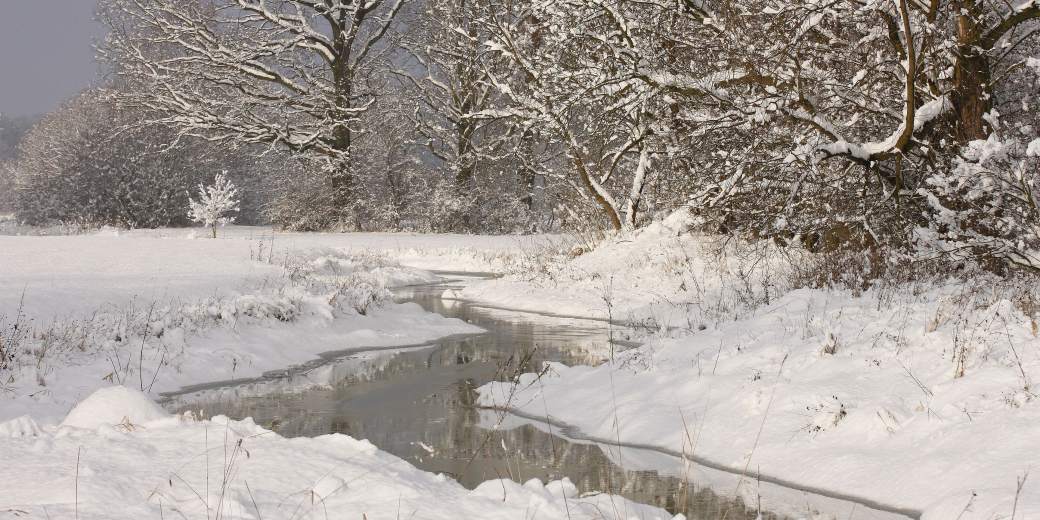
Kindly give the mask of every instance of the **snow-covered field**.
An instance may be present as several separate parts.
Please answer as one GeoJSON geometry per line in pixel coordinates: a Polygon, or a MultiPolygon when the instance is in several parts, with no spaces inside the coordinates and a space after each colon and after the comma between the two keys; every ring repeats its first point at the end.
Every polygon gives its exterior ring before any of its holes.
{"type": "Polygon", "coordinates": [[[197,237],[192,230],[105,232],[95,236],[0,236],[0,480],[0,518],[326,518],[582,518],[670,518],[666,512],[608,495],[579,497],[572,483],[491,481],[470,492],[445,476],[423,473],[365,441],[339,435],[289,440],[246,421],[169,416],[152,401],[159,393],[208,382],[250,378],[312,360],[322,352],[353,352],[419,344],[452,334],[480,332],[475,326],[426,312],[414,304],[389,304],[387,287],[437,280],[431,272],[401,265],[397,259],[433,269],[483,271],[502,268],[551,238],[437,237],[384,234],[360,235],[277,234],[258,228],[228,228],[217,241],[197,237]]]}
{"type": "MultiPolygon", "coordinates": [[[[190,230],[165,230],[64,237],[0,237],[0,332],[10,353],[13,337],[22,347],[0,382],[0,481],[0,510],[74,514],[78,488],[80,515],[100,517],[116,502],[141,517],[179,508],[189,518],[221,510],[226,517],[265,518],[324,515],[324,508],[379,517],[452,518],[582,518],[578,500],[565,482],[545,486],[492,482],[469,493],[447,479],[426,475],[360,441],[340,436],[288,440],[244,422],[154,416],[124,423],[122,402],[87,413],[108,419],[81,429],[59,424],[70,408],[99,388],[120,384],[154,395],[198,383],[251,377],[307,361],[324,351],[415,345],[449,334],[473,332],[473,326],[384,301],[385,287],[433,280],[430,270],[503,272],[507,277],[470,284],[453,296],[496,306],[628,322],[644,333],[646,342],[597,368],[552,366],[545,376],[482,387],[481,403],[573,425],[585,438],[657,447],[753,476],[757,475],[922,513],[925,520],[1022,519],[1040,516],[1040,487],[1029,473],[1040,466],[1040,410],[1034,384],[1040,379],[1039,287],[1032,279],[1002,280],[983,274],[964,280],[940,278],[879,285],[865,291],[807,288],[814,264],[779,257],[770,246],[723,243],[689,233],[686,219],[677,215],[633,235],[612,238],[590,251],[577,251],[565,237],[489,237],[389,234],[281,234],[258,228],[227,228],[217,240],[195,238],[190,230]]],[[[589,518],[625,518],[626,502],[598,496],[589,518]]],[[[750,477],[738,480],[738,492],[755,501],[759,485],[750,477]]]]}
{"type": "Polygon", "coordinates": [[[37,318],[89,313],[108,305],[122,306],[134,298],[146,303],[156,299],[221,295],[261,283],[267,278],[279,276],[289,257],[298,252],[331,249],[347,255],[379,253],[410,267],[427,270],[485,272],[506,270],[521,258],[568,241],[565,236],[525,236],[424,235],[411,233],[284,233],[258,227],[230,226],[220,229],[216,240],[209,239],[204,230],[182,229],[139,230],[129,231],[107,230],[87,235],[59,236],[0,236],[0,315],[13,315],[22,304],[26,313],[37,318]]]}
{"type": "Polygon", "coordinates": [[[1040,518],[1040,485],[1032,474],[1040,467],[1040,404],[1034,384],[1040,380],[1040,347],[1035,302],[1039,288],[1033,280],[1005,281],[981,274],[971,280],[936,280],[883,285],[860,293],[847,290],[798,288],[789,282],[797,272],[767,254],[753,270],[747,265],[756,257],[731,250],[721,257],[708,253],[716,244],[683,232],[681,216],[633,236],[615,240],[533,277],[512,276],[465,288],[458,296],[504,306],[642,322],[651,334],[642,347],[618,354],[614,361],[596,368],[553,366],[542,379],[530,374],[513,383],[492,383],[480,389],[483,405],[509,408],[565,423],[600,441],[640,444],[701,458],[749,475],[740,491],[754,501],[758,474],[922,513],[926,519],[1040,518]]]}
{"type": "MultiPolygon", "coordinates": [[[[3,339],[4,382],[0,402],[0,420],[30,413],[40,420],[57,419],[76,402],[103,385],[120,383],[156,394],[210,381],[249,378],[311,360],[322,352],[416,344],[452,334],[477,332],[476,327],[421,311],[417,306],[389,304],[387,287],[433,281],[439,277],[427,271],[399,264],[390,254],[444,245],[425,238],[403,246],[388,235],[279,235],[262,228],[230,228],[219,239],[195,238],[193,230],[165,230],[71,236],[0,236],[0,335],[3,339]]],[[[459,257],[504,256],[505,247],[488,240],[487,250],[459,246],[449,249],[459,257]]],[[[444,254],[435,248],[430,255],[444,254]]]]}

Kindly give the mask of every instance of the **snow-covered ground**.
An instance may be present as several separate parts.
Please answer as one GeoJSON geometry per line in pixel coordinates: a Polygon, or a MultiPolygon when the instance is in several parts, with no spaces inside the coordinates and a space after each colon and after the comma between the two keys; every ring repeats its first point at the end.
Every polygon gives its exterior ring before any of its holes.
{"type": "Polygon", "coordinates": [[[636,235],[610,237],[590,252],[576,246],[562,255],[545,254],[528,257],[520,269],[513,270],[509,276],[466,287],[456,297],[514,309],[606,319],[643,326],[651,329],[666,328],[696,329],[706,324],[729,318],[774,289],[771,281],[773,265],[761,261],[761,251],[750,247],[742,249],[726,243],[715,244],[705,237],[690,233],[688,218],[678,213],[663,221],[655,223],[636,235]],[[720,248],[725,254],[718,257],[705,255],[706,249],[720,248]]]}
{"type": "Polygon", "coordinates": [[[0,315],[13,315],[21,305],[25,313],[38,319],[91,313],[106,306],[123,306],[133,299],[147,303],[157,299],[223,295],[262,283],[267,278],[279,276],[286,263],[300,251],[332,250],[349,255],[379,253],[410,267],[427,270],[485,272],[505,271],[521,258],[567,243],[567,237],[546,235],[526,236],[427,235],[407,233],[283,233],[260,227],[229,226],[218,231],[218,239],[209,239],[206,231],[197,229],[107,230],[87,235],[59,236],[0,236],[0,315]]]}
{"type": "Polygon", "coordinates": [[[644,323],[652,333],[642,347],[619,353],[613,362],[595,368],[554,365],[542,379],[530,374],[513,383],[493,383],[480,388],[483,405],[509,408],[565,423],[598,440],[658,447],[671,453],[684,453],[749,475],[740,491],[754,500],[757,474],[905,509],[922,511],[926,519],[1040,518],[1040,483],[1033,474],[1040,466],[1040,404],[1034,383],[1040,380],[1040,345],[1035,304],[1038,287],[1033,281],[1008,282],[983,274],[966,281],[938,280],[882,285],[866,291],[800,288],[791,282],[797,271],[770,254],[756,256],[731,244],[724,255],[709,254],[711,241],[682,233],[685,223],[677,216],[636,235],[609,241],[597,249],[532,276],[488,281],[462,290],[458,296],[495,305],[604,317],[644,323]]]}
{"type": "MultiPolygon", "coordinates": [[[[430,270],[503,272],[507,277],[470,284],[454,296],[495,306],[625,321],[646,333],[646,343],[597,368],[554,366],[541,380],[527,374],[519,383],[483,386],[481,402],[572,425],[586,438],[642,445],[694,457],[756,478],[738,478],[740,494],[756,499],[758,475],[923,513],[925,519],[1022,519],[1040,515],[1040,488],[1030,472],[1040,466],[1040,411],[1034,383],[1040,379],[1039,285],[1027,280],[1007,281],[980,274],[976,279],[885,283],[864,291],[805,288],[814,264],[778,256],[772,246],[717,242],[688,232],[689,222],[678,214],[635,235],[611,238],[590,252],[574,249],[566,237],[486,237],[389,234],[281,234],[258,228],[228,228],[218,240],[195,238],[190,230],[165,230],[64,237],[0,237],[0,332],[10,341],[14,319],[36,331],[0,381],[0,419],[6,432],[32,435],[0,442],[0,460],[38,460],[36,478],[69,484],[79,446],[97,458],[82,467],[100,499],[92,504],[128,502],[130,489],[143,516],[158,512],[158,498],[183,508],[228,507],[219,496],[225,430],[260,445],[236,474],[256,488],[232,494],[236,514],[256,516],[252,499],[277,519],[287,504],[334,504],[378,518],[377,512],[417,511],[416,517],[530,517],[536,509],[558,519],[562,483],[543,488],[495,482],[472,492],[415,470],[357,441],[337,436],[289,441],[244,422],[162,418],[126,432],[126,426],[77,429],[56,424],[74,404],[94,391],[117,383],[155,393],[209,381],[252,377],[309,360],[324,351],[414,345],[448,334],[473,332],[472,326],[425,313],[415,306],[366,303],[383,298],[385,286],[432,280],[430,270]],[[330,497],[313,491],[332,468],[348,468],[344,483],[364,473],[376,481],[397,474],[402,482],[377,486],[409,506],[342,491],[330,497]],[[193,494],[204,485],[206,470],[170,472],[174,464],[203,464],[207,448],[213,453],[209,493],[193,494]],[[329,458],[313,471],[284,463],[289,456],[329,458]],[[110,453],[107,472],[124,472],[133,485],[96,478],[110,453]],[[491,493],[502,509],[468,509],[491,493]],[[159,462],[152,468],[128,468],[143,453],[159,462]],[[458,498],[429,502],[431,492],[458,498]]],[[[50,495],[0,496],[0,516],[10,502],[62,512],[72,488],[61,485],[50,495]]],[[[0,465],[0,490],[20,476],[15,465],[0,465]]],[[[569,496],[562,510],[579,519],[569,496]]],[[[22,490],[45,485],[29,479],[22,490]]]]}
{"type": "Polygon", "coordinates": [[[338,434],[309,438],[286,439],[247,420],[235,421],[220,416],[204,422],[188,416],[169,416],[142,393],[121,386],[100,390],[76,406],[59,426],[41,427],[29,418],[0,424],[0,518],[45,518],[118,519],[135,518],[311,519],[343,518],[376,519],[543,519],[547,520],[658,519],[672,518],[664,511],[608,495],[578,496],[576,488],[567,480],[544,484],[534,479],[522,485],[506,480],[488,481],[470,492],[446,476],[423,472],[367,442],[338,434]]]}
{"type": "Polygon", "coordinates": [[[423,312],[413,305],[380,304],[359,312],[355,307],[368,298],[385,299],[387,287],[433,281],[439,278],[425,269],[482,271],[498,269],[558,241],[560,237],[480,237],[381,233],[359,234],[278,233],[268,228],[232,226],[220,229],[218,240],[197,229],[107,230],[86,235],[0,236],[0,367],[5,366],[0,396],[0,420],[31,412],[40,420],[58,417],[89,392],[105,384],[123,383],[147,390],[153,394],[217,380],[248,378],[310,360],[321,352],[422,343],[451,334],[477,331],[476,327],[423,312]]]}
{"type": "MultiPolygon", "coordinates": [[[[0,236],[0,518],[326,518],[531,519],[671,518],[666,512],[609,495],[580,496],[572,483],[490,481],[470,492],[445,476],[425,473],[365,441],[339,435],[288,440],[245,421],[170,416],[152,400],[160,393],[215,381],[244,380],[304,363],[329,352],[364,359],[389,355],[447,335],[480,332],[478,327],[423,311],[418,305],[389,303],[389,287],[434,281],[439,277],[425,270],[401,265],[396,258],[439,270],[498,270],[538,244],[540,239],[436,237],[408,235],[280,234],[257,228],[229,228],[216,240],[196,238],[196,231],[105,232],[94,236],[0,236]]],[[[309,377],[324,372],[320,366],[306,378],[318,386],[329,382],[309,377]]]]}
{"type": "Polygon", "coordinates": [[[95,389],[108,384],[127,384],[155,395],[185,386],[220,380],[249,378],[311,360],[321,353],[423,343],[451,334],[479,332],[476,327],[422,311],[418,306],[389,304],[387,287],[433,281],[439,277],[427,271],[403,266],[377,251],[331,246],[332,240],[311,239],[300,248],[272,249],[270,238],[263,249],[240,229],[221,240],[159,237],[162,231],[88,236],[0,237],[0,335],[3,339],[3,392],[0,396],[0,420],[30,413],[40,421],[54,420],[95,389]]]}
{"type": "Polygon", "coordinates": [[[329,351],[367,359],[453,334],[480,332],[475,326],[426,312],[414,304],[390,304],[387,287],[437,280],[431,272],[401,265],[397,259],[434,269],[482,271],[502,268],[553,238],[443,237],[384,234],[282,234],[256,228],[228,228],[214,241],[188,230],[105,232],[93,236],[0,236],[0,440],[0,517],[21,518],[332,518],[582,518],[671,518],[666,512],[608,495],[580,497],[572,483],[490,481],[470,492],[447,477],[425,473],[363,441],[341,435],[289,440],[246,421],[169,416],[152,401],[159,393],[210,382],[248,379],[310,361],[329,351]]]}

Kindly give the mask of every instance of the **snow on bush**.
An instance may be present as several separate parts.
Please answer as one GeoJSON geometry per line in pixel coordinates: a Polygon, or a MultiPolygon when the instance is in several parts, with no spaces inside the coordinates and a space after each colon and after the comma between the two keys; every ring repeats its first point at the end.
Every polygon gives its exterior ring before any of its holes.
{"type": "Polygon", "coordinates": [[[234,222],[235,216],[231,214],[239,212],[239,196],[236,188],[226,176],[226,171],[216,175],[212,185],[206,186],[200,184],[198,188],[199,192],[199,200],[189,199],[188,217],[192,220],[212,229],[212,237],[216,239],[216,228],[218,224],[223,225],[234,222]]]}
{"type": "Polygon", "coordinates": [[[935,213],[929,229],[918,231],[918,242],[923,254],[949,254],[959,258],[976,257],[995,259],[1040,270],[1040,211],[1038,182],[1040,139],[1027,144],[1015,138],[1002,139],[994,133],[984,140],[970,141],[947,174],[935,174],[928,179],[928,189],[920,189],[935,213]]]}
{"type": "Polygon", "coordinates": [[[345,306],[361,315],[367,315],[370,309],[390,300],[392,295],[379,278],[369,273],[353,274],[342,281],[340,288],[334,295],[332,303],[341,307],[345,306]]]}
{"type": "Polygon", "coordinates": [[[396,260],[385,254],[365,250],[348,253],[329,248],[316,248],[295,255],[292,260],[294,265],[292,269],[298,274],[315,278],[336,277],[345,277],[360,273],[369,273],[382,280],[384,285],[393,286],[408,285],[436,281],[438,277],[426,272],[403,266],[396,260]]]}
{"type": "Polygon", "coordinates": [[[15,360],[15,356],[23,350],[25,342],[29,339],[30,325],[25,318],[20,309],[17,315],[10,319],[0,314],[0,371],[9,367],[15,360]]]}
{"type": "Polygon", "coordinates": [[[654,331],[669,327],[695,330],[721,320],[733,319],[774,298],[782,291],[792,269],[791,264],[778,254],[778,247],[770,241],[750,242],[717,238],[691,232],[694,222],[688,211],[680,211],[637,232],[608,237],[598,244],[567,247],[561,242],[528,254],[517,260],[507,276],[499,280],[468,287],[461,292],[463,297],[515,308],[613,319],[654,331]]]}

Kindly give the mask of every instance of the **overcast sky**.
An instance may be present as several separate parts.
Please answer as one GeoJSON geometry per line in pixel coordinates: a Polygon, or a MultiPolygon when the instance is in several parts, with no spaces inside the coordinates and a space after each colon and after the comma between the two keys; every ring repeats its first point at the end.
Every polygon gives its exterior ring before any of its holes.
{"type": "Polygon", "coordinates": [[[95,0],[0,0],[3,6],[0,16],[0,113],[12,116],[35,114],[52,110],[64,100],[95,81],[97,74],[97,66],[94,60],[93,42],[103,35],[102,27],[94,20],[95,0]]]}

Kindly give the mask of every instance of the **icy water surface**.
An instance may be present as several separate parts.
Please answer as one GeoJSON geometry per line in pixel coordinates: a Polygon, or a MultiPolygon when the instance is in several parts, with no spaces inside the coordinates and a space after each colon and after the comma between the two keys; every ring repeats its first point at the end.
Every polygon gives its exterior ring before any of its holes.
{"type": "MultiPolygon", "coordinates": [[[[258,383],[214,388],[175,397],[168,405],[179,410],[201,410],[207,416],[252,417],[258,423],[289,437],[341,433],[369,441],[425,470],[451,475],[469,489],[484,481],[497,478],[553,480],[568,476],[582,492],[608,492],[684,514],[691,520],[755,519],[757,514],[742,501],[731,499],[739,481],[735,476],[704,468],[686,466],[677,458],[651,451],[567,440],[546,424],[473,407],[476,387],[491,380],[509,380],[516,374],[540,370],[544,361],[595,364],[607,357],[611,337],[624,339],[626,332],[601,322],[550,317],[482,308],[441,298],[443,291],[460,287],[451,283],[402,289],[396,292],[397,301],[415,302],[430,311],[465,320],[488,330],[485,334],[449,338],[422,346],[359,353],[299,371],[291,376],[258,383]],[[309,389],[319,383],[329,389],[309,389]]],[[[822,505],[793,490],[759,485],[751,478],[741,483],[742,494],[756,508],[760,495],[787,512],[802,518],[822,505]]],[[[828,503],[824,498],[822,506],[837,512],[819,518],[887,519],[901,517],[856,510],[856,505],[828,503]]],[[[609,518],[627,518],[625,511],[615,511],[609,518]]],[[[763,512],[762,519],[789,518],[763,512]]]]}

